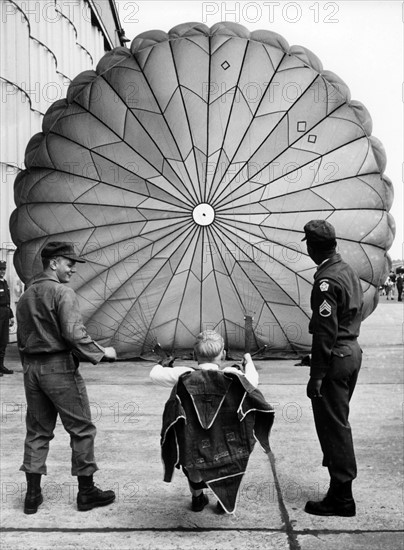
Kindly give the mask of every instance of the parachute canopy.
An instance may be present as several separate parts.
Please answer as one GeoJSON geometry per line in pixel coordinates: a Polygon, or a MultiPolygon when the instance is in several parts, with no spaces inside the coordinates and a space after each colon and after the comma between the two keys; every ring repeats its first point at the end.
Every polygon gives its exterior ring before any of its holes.
{"type": "Polygon", "coordinates": [[[376,307],[379,281],[386,271],[387,251],[394,237],[394,223],[389,213],[393,195],[391,182],[384,174],[386,157],[379,141],[371,136],[371,118],[362,104],[350,100],[348,87],[334,74],[324,70],[317,56],[301,46],[289,46],[283,37],[268,31],[251,31],[231,22],[208,26],[187,22],[168,32],[150,31],[135,37],[130,49],[118,48],[102,57],[95,71],[80,73],[68,89],[67,98],[52,105],[43,119],[43,132],[34,136],[26,148],[26,169],[15,179],[15,208],[11,218],[11,233],[16,246],[15,267],[24,282],[41,269],[40,248],[50,240],[72,241],[88,263],[80,265],[73,281],[90,334],[104,345],[114,345],[122,358],[144,355],[159,342],[163,349],[179,352],[191,349],[196,335],[203,329],[217,329],[224,337],[229,351],[243,351],[245,318],[252,319],[253,350],[266,345],[267,356],[307,353],[309,346],[310,294],[315,267],[302,242],[304,224],[312,219],[327,219],[335,226],[341,254],[359,273],[365,294],[365,316],[376,307]]]}

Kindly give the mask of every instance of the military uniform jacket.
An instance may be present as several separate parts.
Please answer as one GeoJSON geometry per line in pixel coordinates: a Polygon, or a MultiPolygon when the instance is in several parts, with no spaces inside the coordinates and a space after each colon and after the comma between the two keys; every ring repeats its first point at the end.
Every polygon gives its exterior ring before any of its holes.
{"type": "Polygon", "coordinates": [[[311,370],[310,375],[317,378],[323,378],[330,367],[333,355],[341,357],[351,354],[351,346],[355,344],[359,333],[362,318],[363,294],[359,278],[349,265],[341,259],[340,254],[336,254],[318,267],[311,295],[311,302],[312,316],[309,326],[309,332],[313,335],[312,344],[311,370]]]}
{"type": "Polygon", "coordinates": [[[7,281],[4,279],[0,281],[0,318],[5,319],[10,319],[14,317],[13,312],[10,306],[10,293],[7,281]]]}
{"type": "Polygon", "coordinates": [[[17,306],[17,338],[19,350],[22,356],[26,355],[47,354],[68,352],[73,352],[75,356],[95,364],[99,362],[104,355],[102,348],[88,335],[83,323],[76,294],[73,289],[59,282],[56,276],[43,273],[35,277],[28,288],[21,297],[17,306]]]}
{"type": "Polygon", "coordinates": [[[273,422],[274,410],[259,390],[253,387],[244,376],[212,370],[198,370],[191,373],[182,374],[174,388],[164,410],[161,438],[162,456],[165,468],[164,481],[171,481],[175,465],[199,471],[204,481],[215,494],[227,512],[233,512],[239,487],[247,466],[256,438],[267,453],[270,449],[268,439],[273,422]]]}

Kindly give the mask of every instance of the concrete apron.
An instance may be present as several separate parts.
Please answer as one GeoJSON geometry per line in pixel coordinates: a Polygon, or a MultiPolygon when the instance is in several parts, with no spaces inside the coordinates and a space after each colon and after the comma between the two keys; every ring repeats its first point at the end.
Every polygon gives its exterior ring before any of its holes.
{"type": "Polygon", "coordinates": [[[96,456],[100,470],[95,475],[96,482],[102,489],[114,489],[118,497],[112,505],[87,512],[78,512],[76,506],[77,480],[70,475],[69,437],[59,421],[50,449],[47,476],[43,478],[44,502],[35,515],[29,516],[22,512],[26,477],[18,469],[21,463],[25,430],[25,401],[21,367],[14,347],[9,345],[7,366],[16,372],[0,379],[2,408],[1,421],[1,524],[0,541],[2,549],[122,549],[126,548],[147,549],[235,549],[240,548],[309,550],[345,548],[352,550],[359,548],[399,550],[403,548],[402,484],[403,440],[403,387],[401,326],[403,311],[401,305],[393,303],[381,305],[363,325],[361,343],[364,350],[363,366],[351,406],[351,418],[359,471],[354,490],[358,510],[355,518],[322,517],[310,516],[303,511],[306,500],[321,498],[328,486],[328,473],[321,465],[321,453],[315,432],[309,400],[304,396],[309,368],[294,366],[294,361],[273,361],[256,363],[260,373],[260,389],[276,409],[276,417],[271,439],[273,454],[268,458],[257,442],[240,490],[236,513],[229,516],[216,516],[213,511],[216,501],[209,490],[210,504],[200,513],[191,512],[189,490],[183,474],[177,470],[172,483],[164,483],[159,440],[162,411],[170,390],[154,386],[149,380],[150,363],[82,364],[80,368],[87,385],[94,421],[97,427],[96,456]]]}

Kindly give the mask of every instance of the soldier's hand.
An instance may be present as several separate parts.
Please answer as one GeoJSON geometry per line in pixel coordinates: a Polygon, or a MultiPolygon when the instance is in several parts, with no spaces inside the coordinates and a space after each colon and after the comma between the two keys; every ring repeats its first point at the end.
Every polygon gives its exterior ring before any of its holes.
{"type": "Polygon", "coordinates": [[[9,321],[9,327],[13,327],[14,325],[14,318],[10,318],[9,321]]]}
{"type": "Polygon", "coordinates": [[[117,359],[117,355],[116,350],[112,347],[106,347],[104,350],[104,356],[107,360],[111,361],[115,361],[117,359]]]}
{"type": "Polygon", "coordinates": [[[306,392],[307,396],[311,399],[317,398],[321,398],[322,397],[321,390],[322,383],[322,379],[313,378],[311,377],[308,382],[306,392]]]}

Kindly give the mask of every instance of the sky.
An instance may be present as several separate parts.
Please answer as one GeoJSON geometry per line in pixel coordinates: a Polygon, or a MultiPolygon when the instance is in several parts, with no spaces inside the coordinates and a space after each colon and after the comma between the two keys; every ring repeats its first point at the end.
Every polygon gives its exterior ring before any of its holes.
{"type": "Polygon", "coordinates": [[[404,6],[401,1],[358,1],[318,2],[311,0],[296,2],[283,1],[250,1],[228,2],[189,0],[146,0],[140,1],[116,0],[122,25],[128,38],[132,40],[140,33],[154,29],[168,30],[183,22],[201,22],[209,26],[221,21],[237,22],[251,30],[262,29],[271,30],[283,36],[290,45],[300,45],[312,51],[321,60],[324,70],[330,70],[339,76],[349,87],[352,99],[362,102],[370,113],[373,123],[372,135],[381,141],[386,152],[387,162],[385,173],[393,182],[395,196],[391,211],[396,223],[396,238],[389,252],[393,260],[403,259],[403,187],[402,178],[403,156],[403,105],[402,100],[403,78],[403,30],[404,6]]]}

